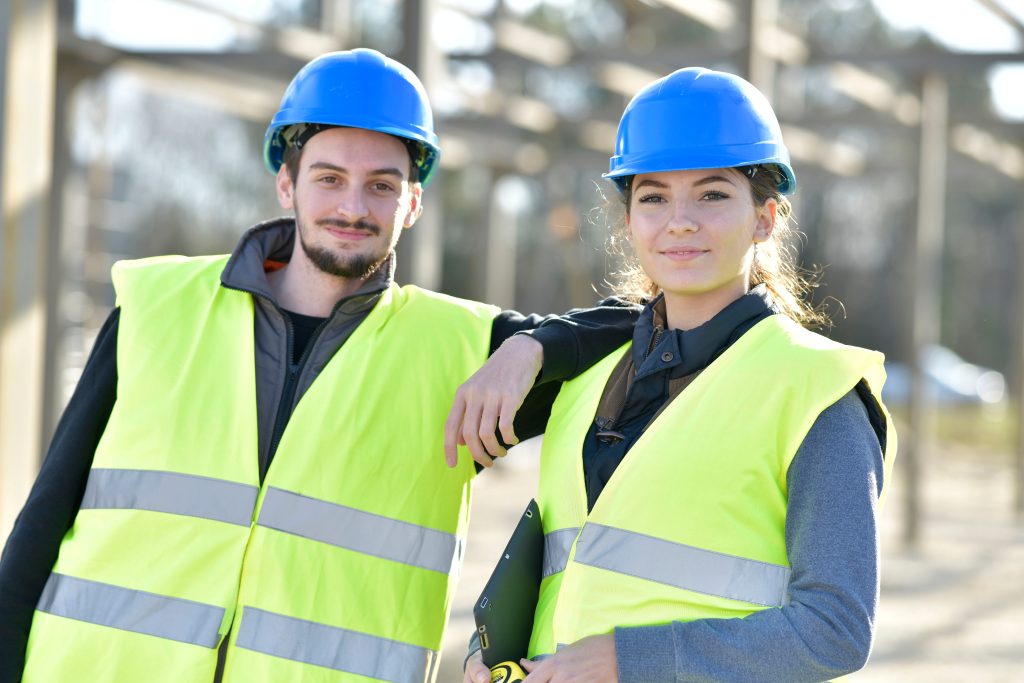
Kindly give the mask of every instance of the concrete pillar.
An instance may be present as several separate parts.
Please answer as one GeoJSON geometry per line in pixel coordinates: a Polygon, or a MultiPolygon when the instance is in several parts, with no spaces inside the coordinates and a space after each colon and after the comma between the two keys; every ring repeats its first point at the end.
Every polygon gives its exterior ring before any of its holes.
{"type": "Polygon", "coordinates": [[[772,102],[777,66],[775,60],[764,44],[766,39],[772,35],[771,28],[778,24],[778,0],[750,0],[748,25],[749,41],[749,52],[747,70],[748,80],[762,92],[768,100],[772,102]]]}
{"type": "MultiPolygon", "coordinates": [[[[1016,321],[1017,343],[1016,378],[1016,391],[1010,394],[1016,401],[1017,415],[1017,438],[1015,458],[1015,485],[1014,510],[1019,520],[1024,521],[1024,272],[1018,271],[1016,297],[1016,321]]],[[[1018,202],[1018,213],[1017,217],[1018,227],[1017,245],[1018,251],[1018,265],[1024,264],[1024,198],[1018,202]]]]}
{"type": "Polygon", "coordinates": [[[44,362],[46,323],[47,251],[50,232],[49,205],[51,191],[56,47],[56,5],[54,0],[10,0],[0,4],[0,209],[3,237],[0,247],[0,539],[5,539],[38,471],[43,446],[44,362]]]}
{"type": "Polygon", "coordinates": [[[521,197],[514,196],[524,189],[510,176],[504,176],[492,185],[487,233],[486,251],[482,256],[485,265],[484,274],[484,301],[506,308],[514,308],[516,300],[516,281],[517,247],[520,216],[525,207],[521,197]]]}
{"type": "MultiPolygon", "coordinates": [[[[424,212],[412,230],[402,238],[398,251],[398,277],[401,283],[410,282],[429,289],[440,289],[443,243],[442,230],[443,220],[440,182],[436,171],[433,181],[425,194],[424,212]]],[[[429,96],[433,85],[437,80],[443,57],[430,40],[430,28],[433,12],[434,0],[406,0],[403,4],[403,48],[395,57],[415,72],[423,83],[429,96]]]]}
{"type": "Polygon", "coordinates": [[[944,235],[944,211],[948,138],[948,87],[944,77],[937,72],[929,72],[923,76],[917,216],[911,247],[912,288],[911,305],[910,391],[908,411],[909,433],[901,442],[901,458],[903,466],[903,484],[906,488],[903,539],[908,546],[916,545],[920,539],[921,500],[926,472],[925,462],[934,432],[934,411],[928,394],[923,364],[923,350],[926,345],[939,343],[941,316],[941,269],[944,235]]]}

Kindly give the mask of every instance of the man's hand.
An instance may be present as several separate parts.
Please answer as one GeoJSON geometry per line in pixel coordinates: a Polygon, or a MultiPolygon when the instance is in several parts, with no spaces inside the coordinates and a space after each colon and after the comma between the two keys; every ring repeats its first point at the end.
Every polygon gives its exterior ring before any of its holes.
{"type": "Polygon", "coordinates": [[[491,678],[489,668],[482,662],[482,650],[477,650],[474,654],[469,657],[466,664],[463,683],[490,683],[491,678]]]}
{"type": "Polygon", "coordinates": [[[483,367],[467,380],[458,390],[445,425],[445,451],[447,466],[454,467],[457,463],[457,446],[463,444],[467,446],[474,460],[485,467],[491,467],[494,458],[503,456],[507,453],[495,435],[497,428],[505,444],[514,445],[519,442],[513,430],[513,419],[532,386],[543,364],[543,348],[540,343],[525,335],[514,335],[501,344],[483,367]]]}
{"type": "Polygon", "coordinates": [[[618,683],[617,666],[613,634],[588,637],[561,649],[554,655],[537,662],[523,659],[520,664],[528,674],[523,683],[618,683]]]}

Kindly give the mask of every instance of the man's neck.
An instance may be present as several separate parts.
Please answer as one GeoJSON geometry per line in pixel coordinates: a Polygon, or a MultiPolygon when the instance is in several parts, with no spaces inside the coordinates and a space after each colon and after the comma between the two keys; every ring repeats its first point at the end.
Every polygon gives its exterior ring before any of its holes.
{"type": "Polygon", "coordinates": [[[268,275],[270,287],[277,303],[281,308],[305,315],[319,317],[329,317],[338,301],[354,294],[365,284],[365,280],[360,278],[352,279],[334,276],[324,272],[316,267],[306,259],[294,258],[280,270],[268,275]]]}

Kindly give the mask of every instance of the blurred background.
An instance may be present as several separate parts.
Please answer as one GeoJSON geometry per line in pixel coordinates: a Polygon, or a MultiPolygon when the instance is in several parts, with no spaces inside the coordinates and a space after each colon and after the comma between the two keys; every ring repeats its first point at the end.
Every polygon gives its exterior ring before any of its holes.
{"type": "MultiPolygon", "coordinates": [[[[857,681],[1024,681],[1024,441],[1020,436],[1024,314],[1024,0],[205,0],[0,0],[0,435],[0,543],[6,536],[31,486],[50,436],[114,299],[108,271],[114,260],[169,253],[228,252],[248,225],[281,213],[260,156],[263,133],[289,80],[306,61],[326,51],[366,46],[398,58],[421,76],[432,100],[443,152],[441,173],[427,192],[424,217],[399,245],[399,280],[522,310],[547,313],[591,304],[609,293],[606,280],[617,265],[607,254],[604,172],[624,105],[641,86],[682,66],[704,66],[743,74],[769,96],[782,123],[801,185],[796,200],[802,264],[822,275],[814,299],[832,315],[831,338],[885,351],[891,376],[884,395],[899,421],[900,454],[885,513],[882,613],[873,661],[857,681]]],[[[457,680],[473,601],[535,485],[535,449],[527,449],[478,481],[474,525],[440,681],[457,680]]]]}

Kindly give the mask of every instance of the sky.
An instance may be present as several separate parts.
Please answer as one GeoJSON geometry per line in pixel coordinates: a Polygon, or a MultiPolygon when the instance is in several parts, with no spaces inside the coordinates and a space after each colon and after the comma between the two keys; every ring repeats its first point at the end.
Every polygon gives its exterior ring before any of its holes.
{"type": "MultiPolygon", "coordinates": [[[[965,52],[1022,52],[1024,45],[1018,32],[974,0],[871,0],[882,17],[894,27],[905,30],[922,30],[951,50],[965,52]]],[[[993,94],[993,104],[997,112],[1005,118],[1024,121],[1024,63],[1008,64],[993,66],[988,75],[993,94]]],[[[1024,0],[996,0],[1000,5],[1024,23],[1024,0]]]]}
{"type": "MultiPolygon", "coordinates": [[[[184,3],[173,0],[79,0],[76,27],[81,34],[127,48],[160,49],[220,49],[230,47],[238,34],[237,24],[229,17],[255,22],[266,19],[276,6],[288,6],[288,0],[190,0],[184,3]],[[228,16],[215,16],[199,8],[204,5],[217,8],[228,16]]],[[[1021,52],[1024,48],[1019,33],[974,0],[871,0],[885,20],[898,29],[924,31],[951,50],[969,52],[1021,52]]],[[[988,77],[993,90],[993,106],[1003,118],[1024,121],[1024,64],[1004,64],[989,69],[988,77]]],[[[1000,4],[1024,22],[1024,0],[996,0],[1000,4]]],[[[504,0],[514,5],[528,2],[536,4],[540,0],[504,0]]]]}

